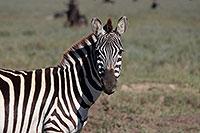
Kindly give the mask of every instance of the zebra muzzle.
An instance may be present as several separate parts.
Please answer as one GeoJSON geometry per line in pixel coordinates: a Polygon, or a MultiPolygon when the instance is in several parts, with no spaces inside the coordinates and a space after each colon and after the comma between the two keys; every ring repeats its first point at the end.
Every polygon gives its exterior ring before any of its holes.
{"type": "Polygon", "coordinates": [[[107,94],[109,95],[115,92],[117,85],[117,80],[114,74],[114,70],[112,69],[106,69],[102,78],[103,86],[104,86],[103,91],[107,94]]]}

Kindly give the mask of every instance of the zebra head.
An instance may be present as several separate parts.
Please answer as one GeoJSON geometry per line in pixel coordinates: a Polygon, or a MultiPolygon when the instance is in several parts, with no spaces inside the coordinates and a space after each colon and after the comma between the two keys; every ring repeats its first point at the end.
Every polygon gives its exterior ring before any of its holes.
{"type": "Polygon", "coordinates": [[[96,66],[99,74],[101,78],[105,94],[112,94],[115,90],[117,86],[117,80],[120,75],[122,62],[122,58],[123,46],[121,40],[122,35],[126,32],[127,24],[128,21],[125,15],[118,20],[117,27],[113,30],[112,22],[110,18],[109,18],[107,22],[103,27],[100,20],[96,18],[93,18],[91,22],[93,32],[96,36],[97,37],[97,41],[95,49],[96,61],[96,66]]]}

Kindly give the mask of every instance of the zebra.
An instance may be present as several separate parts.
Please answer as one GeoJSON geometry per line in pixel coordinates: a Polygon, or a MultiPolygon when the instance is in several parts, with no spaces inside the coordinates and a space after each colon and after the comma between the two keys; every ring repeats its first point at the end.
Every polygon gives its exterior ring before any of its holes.
{"type": "Polygon", "coordinates": [[[123,46],[121,40],[122,35],[126,32],[128,21],[126,16],[122,16],[118,21],[116,28],[113,29],[111,17],[108,19],[106,24],[102,26],[101,21],[97,18],[93,18],[91,22],[92,33],[82,39],[74,44],[67,50],[63,54],[60,64],[55,67],[49,67],[40,69],[20,71],[16,70],[0,69],[0,132],[5,133],[24,133],[29,132],[34,133],[65,132],[80,132],[86,123],[88,116],[88,110],[95,102],[102,92],[104,92],[109,95],[115,92],[117,85],[117,79],[119,78],[121,70],[123,46]]]}

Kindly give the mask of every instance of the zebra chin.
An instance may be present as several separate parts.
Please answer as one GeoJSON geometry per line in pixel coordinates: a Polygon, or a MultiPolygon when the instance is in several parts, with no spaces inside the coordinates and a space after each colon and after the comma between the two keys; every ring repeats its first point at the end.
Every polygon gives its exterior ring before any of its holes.
{"type": "Polygon", "coordinates": [[[114,74],[114,70],[112,69],[106,69],[102,78],[103,86],[104,87],[103,90],[106,94],[110,95],[110,94],[114,93],[117,87],[117,79],[114,74]]]}

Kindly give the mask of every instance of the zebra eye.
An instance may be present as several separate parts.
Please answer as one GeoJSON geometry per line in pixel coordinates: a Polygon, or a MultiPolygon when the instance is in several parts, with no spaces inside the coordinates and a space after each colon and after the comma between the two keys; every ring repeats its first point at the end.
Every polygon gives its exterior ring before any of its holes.
{"type": "Polygon", "coordinates": [[[95,51],[96,56],[99,56],[100,54],[98,50],[95,51]]]}
{"type": "Polygon", "coordinates": [[[119,55],[123,54],[121,53],[125,51],[122,49],[120,49],[119,54],[119,55]]]}

